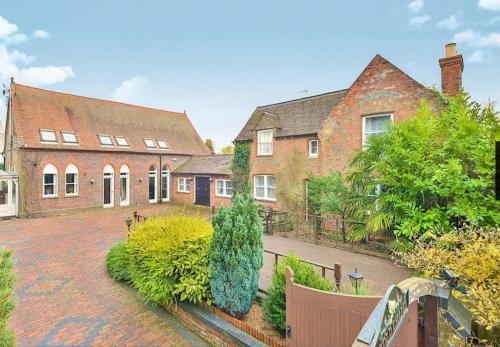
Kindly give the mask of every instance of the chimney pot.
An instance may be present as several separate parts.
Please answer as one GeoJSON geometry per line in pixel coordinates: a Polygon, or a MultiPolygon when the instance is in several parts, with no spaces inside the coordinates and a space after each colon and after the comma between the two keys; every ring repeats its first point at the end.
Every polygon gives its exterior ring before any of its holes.
{"type": "Polygon", "coordinates": [[[446,53],[445,57],[452,57],[457,55],[456,48],[456,43],[450,43],[445,46],[445,53],[446,53]]]}

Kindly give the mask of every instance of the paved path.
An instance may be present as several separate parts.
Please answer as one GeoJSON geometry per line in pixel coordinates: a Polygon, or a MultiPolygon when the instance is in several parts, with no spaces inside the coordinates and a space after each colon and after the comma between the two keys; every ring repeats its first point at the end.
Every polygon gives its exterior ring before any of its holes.
{"type": "MultiPolygon", "coordinates": [[[[342,281],[345,283],[349,281],[348,274],[356,268],[363,274],[366,281],[369,282],[373,290],[372,294],[378,294],[383,295],[390,284],[396,284],[410,276],[411,272],[407,268],[396,267],[392,261],[385,259],[373,256],[355,253],[335,248],[328,247],[278,236],[265,236],[264,241],[265,249],[284,254],[288,254],[292,251],[300,258],[333,267],[334,263],[339,262],[342,267],[342,281]]],[[[261,277],[260,288],[266,288],[271,284],[272,266],[274,259],[273,255],[265,253],[263,269],[261,273],[261,277]]],[[[326,276],[333,280],[333,273],[327,270],[326,276]]]]}
{"type": "Polygon", "coordinates": [[[204,342],[172,316],[161,309],[148,306],[138,300],[134,290],[125,285],[113,281],[106,273],[104,259],[110,247],[126,237],[125,220],[131,209],[114,211],[110,210],[28,220],[0,221],[0,244],[12,250],[17,276],[16,307],[8,324],[15,329],[18,346],[94,345],[109,346],[205,346],[204,342]]]}
{"type": "MultiPolygon", "coordinates": [[[[90,345],[168,346],[205,345],[200,339],[165,311],[145,305],[138,300],[134,290],[111,279],[107,274],[104,263],[105,257],[111,246],[126,238],[125,220],[135,208],[104,210],[32,219],[0,221],[0,245],[12,250],[17,276],[16,298],[17,304],[9,323],[16,331],[18,346],[90,345]]],[[[265,248],[287,254],[292,251],[302,258],[328,265],[341,262],[343,271],[343,280],[347,281],[347,273],[357,267],[373,285],[376,293],[383,293],[386,287],[409,276],[409,271],[393,266],[392,261],[276,236],[264,236],[265,248]]],[[[264,289],[269,286],[272,274],[273,257],[267,253],[261,275],[261,285],[264,289]]],[[[171,213],[174,207],[151,206],[137,209],[143,215],[171,213]]],[[[200,214],[207,215],[209,210],[199,209],[200,214]]]]}

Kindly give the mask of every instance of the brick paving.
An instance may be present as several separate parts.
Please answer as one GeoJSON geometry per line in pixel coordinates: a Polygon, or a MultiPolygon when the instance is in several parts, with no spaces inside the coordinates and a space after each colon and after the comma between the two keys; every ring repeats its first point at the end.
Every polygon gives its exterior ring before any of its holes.
{"type": "MultiPolygon", "coordinates": [[[[19,346],[101,345],[155,346],[162,345],[171,346],[206,345],[203,341],[173,317],[160,308],[145,305],[138,299],[134,290],[128,286],[114,281],[107,275],[104,259],[111,246],[125,239],[127,233],[124,221],[137,209],[141,215],[172,213],[177,207],[164,206],[102,210],[32,219],[0,221],[0,244],[12,250],[18,279],[15,293],[17,305],[9,323],[15,330],[19,346]]],[[[342,264],[344,282],[348,280],[347,273],[357,268],[373,286],[374,294],[382,294],[390,284],[397,283],[411,274],[407,269],[399,268],[388,260],[276,236],[264,236],[264,248],[286,254],[293,252],[305,259],[332,266],[336,261],[342,264]]],[[[261,288],[267,288],[271,281],[273,257],[266,253],[264,266],[261,273],[261,288]]],[[[208,215],[208,209],[186,208],[190,214],[208,215]]]]}
{"type": "MultiPolygon", "coordinates": [[[[131,209],[97,211],[68,215],[33,219],[0,221],[0,244],[13,251],[17,281],[15,296],[16,307],[8,324],[15,329],[18,346],[62,346],[66,345],[129,346],[205,346],[205,342],[162,309],[141,303],[132,288],[114,281],[107,275],[104,260],[109,248],[126,237],[125,218],[133,213],[131,209]]],[[[165,208],[155,207],[142,210],[143,213],[155,213],[165,208]]]]}

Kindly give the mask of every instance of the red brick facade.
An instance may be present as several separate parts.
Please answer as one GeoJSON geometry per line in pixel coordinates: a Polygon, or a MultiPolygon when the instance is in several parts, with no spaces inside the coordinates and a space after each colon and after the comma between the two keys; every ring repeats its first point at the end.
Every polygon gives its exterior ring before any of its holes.
{"type": "MultiPolygon", "coordinates": [[[[172,182],[171,187],[172,187],[171,194],[173,202],[186,205],[193,205],[195,202],[195,191],[196,187],[195,184],[197,175],[173,174],[171,177],[172,182]],[[188,193],[184,192],[180,192],[178,189],[178,178],[186,178],[190,179],[191,183],[191,188],[188,193]]],[[[210,207],[218,208],[222,206],[224,207],[228,207],[231,205],[232,197],[224,197],[216,195],[216,180],[230,180],[230,176],[214,175],[210,175],[210,207]]]]}

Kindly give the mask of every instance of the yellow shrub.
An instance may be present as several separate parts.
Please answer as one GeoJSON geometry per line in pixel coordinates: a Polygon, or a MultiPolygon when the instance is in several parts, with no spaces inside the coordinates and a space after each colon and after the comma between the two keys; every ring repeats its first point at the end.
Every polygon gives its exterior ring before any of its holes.
{"type": "Polygon", "coordinates": [[[471,312],[475,320],[489,330],[500,327],[500,227],[491,227],[493,228],[477,229],[469,228],[458,230],[440,237],[428,244],[418,243],[411,252],[397,254],[398,260],[409,267],[421,272],[424,276],[438,278],[444,269],[449,269],[460,276],[459,283],[467,288],[467,294],[463,295],[457,291],[453,292],[467,307],[471,312]]]}

